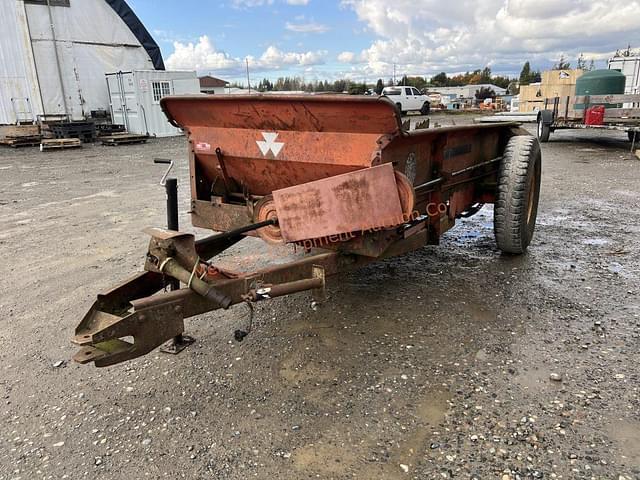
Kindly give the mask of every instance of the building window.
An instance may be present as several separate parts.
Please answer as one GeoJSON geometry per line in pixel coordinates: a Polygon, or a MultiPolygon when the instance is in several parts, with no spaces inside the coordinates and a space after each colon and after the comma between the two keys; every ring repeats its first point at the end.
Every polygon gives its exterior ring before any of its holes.
{"type": "Polygon", "coordinates": [[[171,94],[170,83],[169,81],[158,81],[156,82],[152,82],[153,98],[154,103],[159,103],[162,98],[171,94]]]}
{"type": "MultiPolygon", "coordinates": [[[[49,0],[49,5],[51,6],[55,6],[70,7],[70,0],[49,0]]],[[[47,0],[24,0],[24,3],[29,4],[47,5],[47,0]]]]}

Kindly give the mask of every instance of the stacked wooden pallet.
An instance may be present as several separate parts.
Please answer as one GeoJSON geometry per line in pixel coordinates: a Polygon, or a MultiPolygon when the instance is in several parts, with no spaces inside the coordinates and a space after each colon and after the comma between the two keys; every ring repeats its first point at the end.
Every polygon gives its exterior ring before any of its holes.
{"type": "Polygon", "coordinates": [[[127,133],[119,133],[102,137],[101,136],[101,141],[103,145],[114,146],[126,144],[139,143],[145,143],[149,139],[148,135],[133,134],[127,133]]]}
{"type": "Polygon", "coordinates": [[[112,135],[118,133],[123,133],[126,131],[124,125],[118,124],[96,124],[96,130],[98,137],[102,137],[112,135]]]}
{"type": "Polygon", "coordinates": [[[78,138],[83,142],[89,143],[96,141],[96,126],[94,122],[86,121],[75,121],[73,122],[64,122],[52,124],[50,125],[50,129],[56,139],[70,138],[78,138]]]}
{"type": "Polygon", "coordinates": [[[3,145],[9,146],[13,148],[31,146],[39,146],[41,139],[41,135],[20,135],[14,136],[10,135],[0,139],[0,144],[3,145]]]}
{"type": "Polygon", "coordinates": [[[61,139],[47,139],[43,140],[40,144],[40,150],[43,151],[47,150],[60,149],[75,148],[82,147],[82,141],[78,138],[65,138],[61,139]]]}

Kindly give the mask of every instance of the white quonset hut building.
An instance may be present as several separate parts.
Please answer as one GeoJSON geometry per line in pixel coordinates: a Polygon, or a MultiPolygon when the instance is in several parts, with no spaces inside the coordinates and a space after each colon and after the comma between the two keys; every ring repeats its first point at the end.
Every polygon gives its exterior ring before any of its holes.
{"type": "Polygon", "coordinates": [[[39,116],[77,120],[87,118],[92,110],[110,110],[110,100],[105,75],[112,72],[143,70],[165,70],[160,49],[144,26],[124,0],[0,0],[0,124],[35,121],[39,116]]]}

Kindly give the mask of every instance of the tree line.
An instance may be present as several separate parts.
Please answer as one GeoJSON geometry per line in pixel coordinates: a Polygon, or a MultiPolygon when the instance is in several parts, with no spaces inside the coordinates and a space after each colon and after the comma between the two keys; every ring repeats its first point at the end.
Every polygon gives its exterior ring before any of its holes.
{"type": "MultiPolygon", "coordinates": [[[[489,66],[469,72],[449,76],[446,72],[441,72],[429,78],[421,76],[412,76],[404,75],[398,80],[390,79],[386,81],[380,77],[375,84],[353,81],[349,79],[339,79],[334,81],[322,80],[306,81],[301,77],[280,77],[274,82],[266,78],[262,79],[255,88],[260,92],[279,91],[301,91],[311,93],[321,93],[325,92],[359,94],[371,92],[378,94],[387,86],[411,86],[423,91],[432,90],[441,87],[450,87],[470,85],[491,84],[506,89],[509,94],[517,94],[520,85],[527,85],[541,81],[541,71],[532,68],[530,62],[526,61],[523,66],[519,76],[514,78],[502,75],[494,75],[489,66]]],[[[595,63],[593,59],[588,62],[584,55],[580,54],[576,62],[576,68],[589,71],[595,69],[595,63]]],[[[553,70],[565,70],[571,68],[571,63],[562,55],[559,60],[553,65],[553,70]]],[[[233,83],[230,87],[242,87],[237,83],[233,83]]]]}
{"type": "Polygon", "coordinates": [[[341,79],[330,82],[326,80],[318,80],[307,82],[301,77],[280,77],[274,83],[266,78],[262,79],[256,87],[259,92],[280,91],[291,91],[318,92],[331,92],[338,93],[347,92],[353,94],[363,94],[367,92],[368,88],[366,83],[362,82],[357,82],[347,79],[341,79]]]}

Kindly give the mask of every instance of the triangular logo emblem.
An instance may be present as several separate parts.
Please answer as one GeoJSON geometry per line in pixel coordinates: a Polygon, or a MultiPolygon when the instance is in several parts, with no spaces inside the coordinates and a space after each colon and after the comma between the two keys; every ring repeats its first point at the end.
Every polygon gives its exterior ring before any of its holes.
{"type": "Polygon", "coordinates": [[[280,152],[285,144],[282,142],[276,142],[277,136],[278,138],[278,133],[268,132],[261,132],[262,136],[264,140],[260,140],[256,141],[259,148],[263,155],[263,157],[267,155],[270,150],[273,154],[276,158],[280,152]]]}

